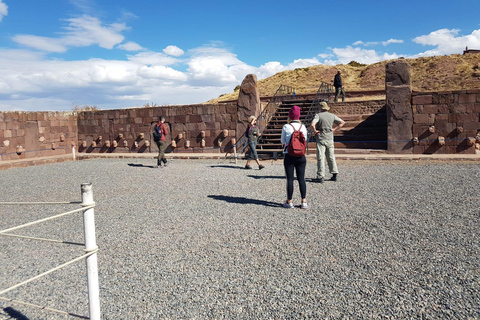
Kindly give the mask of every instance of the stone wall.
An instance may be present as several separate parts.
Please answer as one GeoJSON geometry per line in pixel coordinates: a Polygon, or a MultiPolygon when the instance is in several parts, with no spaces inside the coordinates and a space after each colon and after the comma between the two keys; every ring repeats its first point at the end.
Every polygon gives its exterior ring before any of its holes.
{"type": "Polygon", "coordinates": [[[234,103],[219,105],[195,105],[158,107],[81,112],[78,116],[78,128],[79,152],[106,152],[110,153],[121,152],[156,152],[158,149],[151,135],[155,124],[161,116],[165,116],[170,133],[167,137],[168,148],[166,152],[226,152],[225,148],[230,147],[232,139],[236,136],[237,107],[234,103]]]}
{"type": "Polygon", "coordinates": [[[386,68],[386,96],[388,143],[388,153],[433,154],[471,154],[480,153],[480,90],[468,90],[444,92],[412,92],[410,84],[410,67],[407,61],[402,59],[387,63],[386,68]]]}
{"type": "Polygon", "coordinates": [[[0,160],[16,160],[65,154],[72,152],[71,144],[77,142],[77,115],[72,112],[0,112],[0,160]]]}
{"type": "Polygon", "coordinates": [[[413,93],[411,101],[413,113],[413,153],[418,154],[452,154],[456,153],[463,154],[469,154],[480,153],[480,90],[464,90],[462,91],[419,93],[421,92],[413,93]]]}

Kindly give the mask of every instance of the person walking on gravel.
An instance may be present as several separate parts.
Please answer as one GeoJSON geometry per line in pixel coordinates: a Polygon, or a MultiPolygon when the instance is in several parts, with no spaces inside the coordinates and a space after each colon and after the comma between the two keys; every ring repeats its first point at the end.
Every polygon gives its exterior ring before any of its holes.
{"type": "Polygon", "coordinates": [[[258,155],[256,149],[257,144],[259,135],[259,131],[257,125],[256,127],[257,118],[254,116],[250,116],[249,119],[249,124],[245,133],[246,138],[247,137],[248,141],[248,145],[250,149],[250,157],[247,161],[246,166],[245,164],[245,169],[252,169],[250,165],[252,159],[255,160],[260,170],[264,168],[264,165],[260,164],[258,155]]]}
{"type": "Polygon", "coordinates": [[[167,160],[165,156],[165,152],[167,145],[166,141],[166,137],[168,133],[168,128],[166,124],[165,125],[166,118],[163,116],[161,116],[158,121],[154,128],[153,135],[154,140],[156,143],[158,148],[157,167],[161,167],[162,161],[165,167],[167,166],[167,160]]]}
{"type": "Polygon", "coordinates": [[[294,106],[289,110],[288,123],[282,127],[281,142],[284,146],[283,150],[284,158],[284,166],[286,178],[287,199],[282,206],[289,209],[294,207],[292,200],[294,189],[294,171],[295,171],[301,195],[301,209],[308,209],[306,198],[306,188],[305,175],[306,163],[305,150],[306,144],[303,147],[303,155],[291,155],[293,148],[289,148],[289,145],[294,143],[298,144],[292,139],[295,135],[297,140],[301,142],[301,135],[303,135],[303,143],[306,143],[307,129],[300,121],[300,107],[294,106]]]}
{"type": "Polygon", "coordinates": [[[331,181],[337,181],[338,168],[337,167],[334,151],[334,132],[340,129],[345,123],[344,121],[334,114],[327,111],[330,109],[326,102],[320,102],[320,112],[316,114],[311,124],[312,131],[316,138],[316,146],[317,168],[316,179],[312,180],[315,182],[323,183],[325,174],[325,158],[327,161],[330,173],[332,174],[331,181]],[[333,129],[334,124],[338,125],[333,129]]]}

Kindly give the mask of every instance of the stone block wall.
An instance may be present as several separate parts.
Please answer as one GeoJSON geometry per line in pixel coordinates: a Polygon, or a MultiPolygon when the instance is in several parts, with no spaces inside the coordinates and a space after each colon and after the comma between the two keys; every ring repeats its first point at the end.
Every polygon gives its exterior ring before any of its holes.
{"type": "Polygon", "coordinates": [[[414,154],[453,154],[457,153],[462,154],[469,154],[480,153],[480,90],[462,90],[463,91],[421,93],[417,92],[412,94],[411,102],[413,114],[413,141],[412,145],[414,154]]]}
{"type": "Polygon", "coordinates": [[[167,137],[168,148],[166,152],[226,152],[225,148],[231,146],[231,140],[236,137],[237,107],[235,103],[220,105],[194,105],[157,107],[115,110],[89,111],[78,113],[78,152],[106,152],[110,153],[121,152],[157,152],[157,147],[152,137],[153,128],[160,116],[165,116],[170,133],[167,137]]]}
{"type": "Polygon", "coordinates": [[[72,112],[0,112],[0,160],[16,160],[66,154],[72,152],[72,142],[76,144],[77,138],[77,115],[72,112]]]}

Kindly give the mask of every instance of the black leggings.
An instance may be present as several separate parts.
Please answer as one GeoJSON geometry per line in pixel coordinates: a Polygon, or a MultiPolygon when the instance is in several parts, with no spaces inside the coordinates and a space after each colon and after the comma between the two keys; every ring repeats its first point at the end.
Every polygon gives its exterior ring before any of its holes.
{"type": "Polygon", "coordinates": [[[284,165],[287,181],[287,200],[291,200],[293,195],[294,189],[294,169],[296,172],[297,180],[298,180],[301,197],[302,199],[306,199],[306,185],[305,178],[306,160],[306,156],[300,157],[295,157],[285,154],[284,157],[284,165]]]}

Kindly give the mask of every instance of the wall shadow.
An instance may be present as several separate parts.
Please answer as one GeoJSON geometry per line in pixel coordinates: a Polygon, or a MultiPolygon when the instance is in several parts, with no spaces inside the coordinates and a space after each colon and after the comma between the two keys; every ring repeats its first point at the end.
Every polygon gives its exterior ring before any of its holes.
{"type": "MultiPolygon", "coordinates": [[[[387,119],[386,106],[383,107],[365,119],[360,123],[348,131],[344,131],[343,135],[335,135],[333,141],[343,143],[347,148],[368,149],[387,149],[388,139],[387,119]]],[[[349,124],[347,120],[345,124],[349,124]]]]}

